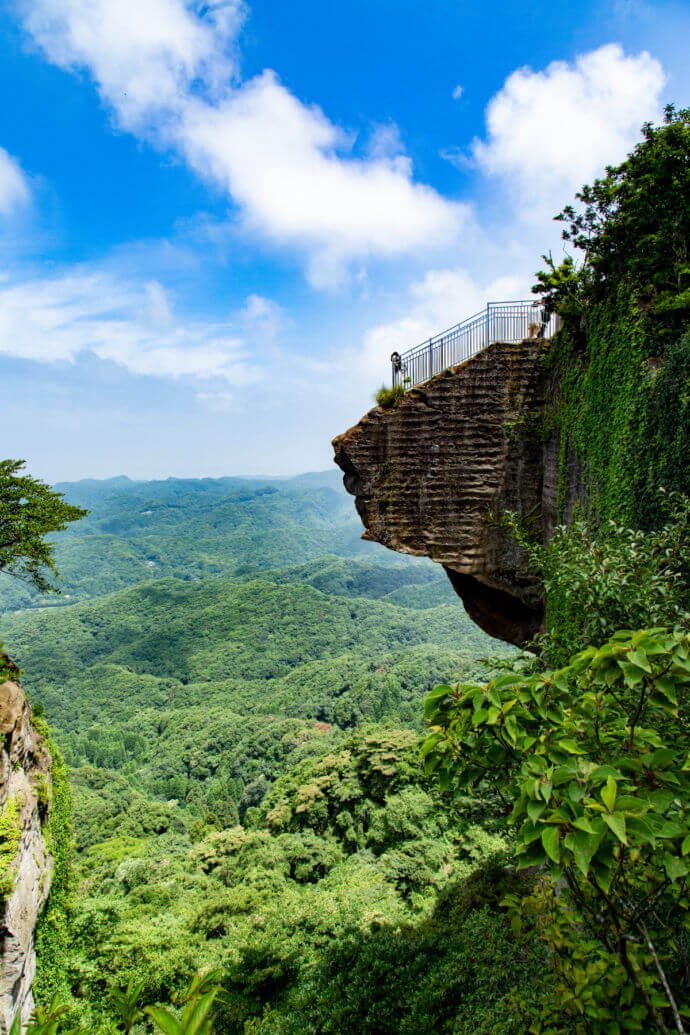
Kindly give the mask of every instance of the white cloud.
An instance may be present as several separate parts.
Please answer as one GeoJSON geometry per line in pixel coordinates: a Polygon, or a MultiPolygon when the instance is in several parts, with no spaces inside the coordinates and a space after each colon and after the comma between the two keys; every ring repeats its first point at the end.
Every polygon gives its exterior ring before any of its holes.
{"type": "Polygon", "coordinates": [[[242,85],[232,84],[238,68],[231,54],[242,19],[242,8],[237,1],[224,6],[223,24],[193,15],[181,0],[55,0],[33,0],[26,9],[25,26],[52,62],[71,70],[87,68],[103,97],[123,127],[179,151],[194,169],[226,190],[241,210],[247,228],[274,243],[295,248],[306,255],[309,279],[318,286],[337,284],[349,263],[377,256],[392,257],[444,246],[456,238],[467,214],[467,207],[443,198],[431,188],[414,181],[410,159],[403,152],[394,126],[375,131],[369,155],[359,158],[352,155],[353,138],[329,120],[319,108],[301,103],[269,70],[242,85]]]}
{"type": "Polygon", "coordinates": [[[252,294],[246,299],[244,307],[238,313],[238,321],[250,339],[259,339],[263,345],[274,341],[287,322],[287,318],[281,306],[274,301],[258,294],[252,294]]]}
{"type": "Polygon", "coordinates": [[[459,100],[462,96],[464,91],[462,86],[459,84],[455,86],[452,92],[452,98],[455,100],[459,100]]]}
{"type": "Polygon", "coordinates": [[[605,166],[622,160],[639,138],[641,123],[660,117],[660,96],[666,79],[660,63],[646,52],[627,57],[619,44],[610,44],[580,56],[571,64],[556,60],[543,71],[522,68],[512,73],[487,107],[487,140],[474,142],[473,153],[483,172],[500,176],[523,207],[523,213],[541,219],[561,208],[584,183],[603,173],[605,166]]]}
{"type": "Polygon", "coordinates": [[[73,361],[84,351],[121,365],[134,374],[201,379],[221,379],[230,385],[243,385],[256,380],[261,375],[248,358],[244,341],[235,334],[230,324],[186,320],[175,317],[163,287],[153,280],[141,288],[105,272],[83,270],[57,276],[12,283],[6,278],[0,281],[0,354],[44,362],[73,361]]]}
{"type": "Polygon", "coordinates": [[[160,129],[185,103],[194,90],[203,88],[210,96],[219,95],[238,72],[234,50],[244,11],[241,0],[232,0],[207,6],[208,17],[198,17],[180,0],[24,0],[20,0],[26,28],[52,63],[71,71],[87,70],[96,82],[101,97],[115,112],[121,125],[128,130],[160,129]]]}
{"type": "Polygon", "coordinates": [[[0,214],[5,217],[12,215],[18,207],[25,205],[30,200],[30,191],[25,177],[17,161],[4,149],[0,147],[0,214]]]}
{"type": "Polygon", "coordinates": [[[315,107],[304,106],[284,88],[273,73],[267,72],[247,83],[221,105],[213,106],[192,100],[186,109],[180,142],[190,164],[223,185],[243,208],[248,226],[274,241],[303,248],[309,257],[309,278],[317,286],[329,286],[340,278],[344,262],[375,256],[393,257],[427,247],[444,245],[456,237],[467,216],[466,207],[445,200],[429,187],[413,182],[409,162],[398,153],[380,153],[374,158],[343,157],[341,152],[349,148],[351,141],[315,107]]]}

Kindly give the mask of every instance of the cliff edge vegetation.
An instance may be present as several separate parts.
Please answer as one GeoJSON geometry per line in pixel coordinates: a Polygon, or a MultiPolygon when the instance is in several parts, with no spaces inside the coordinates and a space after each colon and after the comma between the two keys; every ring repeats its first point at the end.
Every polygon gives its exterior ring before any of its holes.
{"type": "Polygon", "coordinates": [[[563,520],[573,464],[578,470],[579,497],[572,521],[558,525],[547,543],[514,513],[506,522],[544,581],[545,624],[532,659],[488,682],[437,686],[427,698],[426,770],[451,794],[492,786],[505,802],[517,866],[535,873],[535,885],[528,896],[510,894],[503,899],[518,937],[546,945],[552,961],[552,990],[530,1032],[687,1032],[689,1019],[690,931],[690,613],[690,334],[690,111],[668,108],[663,126],[644,126],[643,139],[626,161],[577,194],[578,207],[568,206],[558,218],[566,223],[564,237],[582,257],[556,266],[548,257],[535,289],[565,321],[547,356],[551,387],[543,434],[557,443],[559,458],[558,519],[563,520]]]}

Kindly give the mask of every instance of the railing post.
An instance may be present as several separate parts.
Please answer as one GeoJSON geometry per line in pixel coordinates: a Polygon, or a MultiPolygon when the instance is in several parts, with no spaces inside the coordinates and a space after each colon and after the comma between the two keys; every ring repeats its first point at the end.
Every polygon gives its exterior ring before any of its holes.
{"type": "Polygon", "coordinates": [[[434,376],[433,367],[433,338],[429,338],[429,376],[430,378],[434,376]]]}
{"type": "Polygon", "coordinates": [[[487,348],[490,343],[489,338],[489,321],[490,307],[490,303],[487,303],[486,312],[486,338],[485,345],[487,348]]]}
{"type": "Polygon", "coordinates": [[[395,388],[397,383],[397,373],[394,362],[391,360],[392,378],[392,387],[395,388]]]}

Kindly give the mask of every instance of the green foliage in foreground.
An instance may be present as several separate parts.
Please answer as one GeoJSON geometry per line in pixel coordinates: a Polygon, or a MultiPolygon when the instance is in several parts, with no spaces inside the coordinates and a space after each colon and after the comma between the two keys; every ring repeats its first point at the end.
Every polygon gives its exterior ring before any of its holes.
{"type": "Polygon", "coordinates": [[[611,521],[596,529],[591,521],[575,519],[570,526],[557,526],[547,546],[531,542],[515,515],[507,517],[507,523],[542,579],[546,600],[545,633],[537,640],[536,650],[551,665],[564,664],[572,652],[573,644],[587,645],[601,643],[621,627],[638,628],[648,625],[690,625],[690,498],[677,493],[667,494],[660,494],[665,508],[665,523],[657,530],[647,532],[623,527],[611,521]]]}
{"type": "Polygon", "coordinates": [[[682,1030],[682,1017],[690,1017],[688,992],[690,907],[690,635],[679,630],[650,629],[634,633],[620,632],[598,649],[591,646],[574,657],[565,668],[528,677],[515,672],[503,674],[486,684],[440,685],[426,698],[425,713],[432,730],[422,748],[427,773],[435,773],[442,787],[470,787],[484,780],[513,806],[511,821],[517,830],[516,851],[519,867],[540,866],[549,874],[540,890],[525,900],[512,896],[515,931],[544,938],[552,953],[558,979],[534,1032],[568,1032],[583,1024],[590,1033],[682,1030]]]}
{"type": "MultiPolygon", "coordinates": [[[[116,1030],[127,1034],[137,1029],[145,1014],[151,1017],[156,1031],[168,1035],[214,1035],[216,1016],[214,1005],[219,990],[212,975],[196,974],[192,979],[185,993],[172,999],[175,1004],[180,1000],[181,1006],[176,1010],[161,1006],[153,1006],[142,1009],[141,1000],[144,984],[130,979],[125,989],[112,993],[111,1000],[118,1016],[116,1030]]],[[[17,1014],[8,1035],[85,1035],[83,1026],[75,1027],[64,1018],[69,1009],[55,997],[48,1008],[37,1008],[26,1026],[22,1025],[21,1016],[17,1014]]]]}

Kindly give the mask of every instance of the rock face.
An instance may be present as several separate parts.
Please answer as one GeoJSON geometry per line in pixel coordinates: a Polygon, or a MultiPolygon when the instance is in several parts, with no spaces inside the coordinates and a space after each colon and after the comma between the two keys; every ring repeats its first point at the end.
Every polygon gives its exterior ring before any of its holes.
{"type": "MultiPolygon", "coordinates": [[[[356,497],[356,506],[366,529],[364,537],[404,553],[429,556],[443,566],[472,619],[490,634],[521,646],[543,625],[543,600],[539,581],[529,566],[524,552],[495,519],[510,510],[528,520],[545,542],[555,525],[559,482],[559,444],[543,440],[543,409],[550,390],[549,378],[540,354],[545,343],[534,339],[515,344],[496,343],[459,367],[451,368],[424,385],[408,392],[394,408],[374,408],[354,427],[334,440],[335,460],[343,471],[345,488],[356,497]]],[[[566,520],[581,492],[579,472],[571,459],[565,503],[566,520]]]]}
{"type": "MultiPolygon", "coordinates": [[[[45,740],[31,725],[31,710],[23,690],[13,678],[0,685],[0,1035],[6,1035],[18,1013],[26,1021],[33,1008],[32,986],[35,970],[35,924],[49,892],[53,861],[47,847],[43,829],[48,817],[52,793],[51,776],[51,758],[45,740]]],[[[9,659],[4,658],[5,669],[9,659]]]]}

